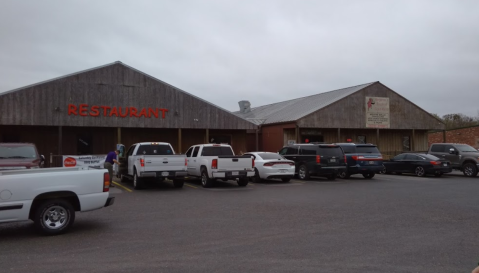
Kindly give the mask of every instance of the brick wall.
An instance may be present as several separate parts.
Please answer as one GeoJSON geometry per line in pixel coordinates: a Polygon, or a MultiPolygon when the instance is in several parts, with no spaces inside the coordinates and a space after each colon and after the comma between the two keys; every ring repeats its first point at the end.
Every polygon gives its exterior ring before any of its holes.
{"type": "Polygon", "coordinates": [[[472,127],[459,129],[450,130],[446,131],[446,141],[443,140],[443,132],[430,133],[428,136],[428,141],[429,147],[433,143],[440,143],[444,142],[451,143],[463,143],[479,149],[479,126],[472,127]]]}

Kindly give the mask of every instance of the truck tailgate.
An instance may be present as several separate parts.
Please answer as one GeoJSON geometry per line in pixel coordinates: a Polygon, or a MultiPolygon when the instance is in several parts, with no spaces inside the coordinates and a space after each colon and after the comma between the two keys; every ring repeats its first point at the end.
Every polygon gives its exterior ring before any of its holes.
{"type": "Polygon", "coordinates": [[[145,155],[140,157],[144,159],[145,164],[144,165],[143,171],[147,172],[170,171],[186,171],[186,166],[185,162],[186,156],[184,155],[166,155],[168,156],[160,155],[145,155]]]}
{"type": "Polygon", "coordinates": [[[234,157],[224,158],[220,156],[218,158],[218,170],[223,171],[223,170],[232,171],[239,171],[247,169],[252,169],[253,167],[253,161],[251,157],[234,157]]]}

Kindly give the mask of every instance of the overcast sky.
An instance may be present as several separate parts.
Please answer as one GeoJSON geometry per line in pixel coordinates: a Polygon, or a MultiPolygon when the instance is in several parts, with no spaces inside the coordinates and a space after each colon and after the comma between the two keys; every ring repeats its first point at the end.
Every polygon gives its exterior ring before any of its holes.
{"type": "Polygon", "coordinates": [[[1,0],[0,5],[0,93],[5,91],[113,62],[119,61],[231,111],[239,110],[237,102],[244,99],[249,100],[253,107],[371,82],[379,81],[427,111],[441,115],[455,112],[477,117],[479,108],[479,0],[369,1],[365,0],[337,1],[248,0],[232,1],[181,1],[124,1],[13,1],[1,0]]]}

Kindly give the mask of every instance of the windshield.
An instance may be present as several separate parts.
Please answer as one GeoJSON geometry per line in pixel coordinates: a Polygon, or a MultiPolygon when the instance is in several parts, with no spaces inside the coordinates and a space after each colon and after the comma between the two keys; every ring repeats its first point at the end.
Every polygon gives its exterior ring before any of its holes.
{"type": "Polygon", "coordinates": [[[343,154],[342,150],[339,146],[335,146],[329,147],[320,146],[319,153],[319,155],[324,156],[336,156],[340,157],[344,155],[343,154]]]}
{"type": "Polygon", "coordinates": [[[263,159],[268,160],[281,160],[285,158],[281,156],[282,155],[271,153],[259,153],[258,156],[263,159]]]}
{"type": "Polygon", "coordinates": [[[358,153],[371,153],[378,154],[380,153],[376,146],[357,146],[356,148],[358,153]]]}
{"type": "Polygon", "coordinates": [[[172,155],[173,153],[169,145],[141,145],[138,149],[137,155],[172,155]]]}
{"type": "Polygon", "coordinates": [[[216,156],[223,155],[230,156],[234,155],[232,149],[229,147],[216,147],[212,146],[214,147],[203,147],[202,154],[202,156],[216,156]]]}
{"type": "Polygon", "coordinates": [[[28,146],[8,147],[1,147],[0,145],[0,158],[38,158],[35,148],[32,146],[28,146]]]}
{"type": "Polygon", "coordinates": [[[462,144],[460,145],[455,145],[455,146],[459,151],[464,152],[478,152],[478,150],[468,145],[462,144]]]}

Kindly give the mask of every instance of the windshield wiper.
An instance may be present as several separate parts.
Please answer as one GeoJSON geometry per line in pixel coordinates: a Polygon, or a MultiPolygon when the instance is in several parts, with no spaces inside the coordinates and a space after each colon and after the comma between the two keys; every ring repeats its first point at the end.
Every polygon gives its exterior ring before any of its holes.
{"type": "Polygon", "coordinates": [[[29,157],[19,156],[12,156],[7,158],[23,158],[21,159],[26,158],[27,158],[29,157]]]}

